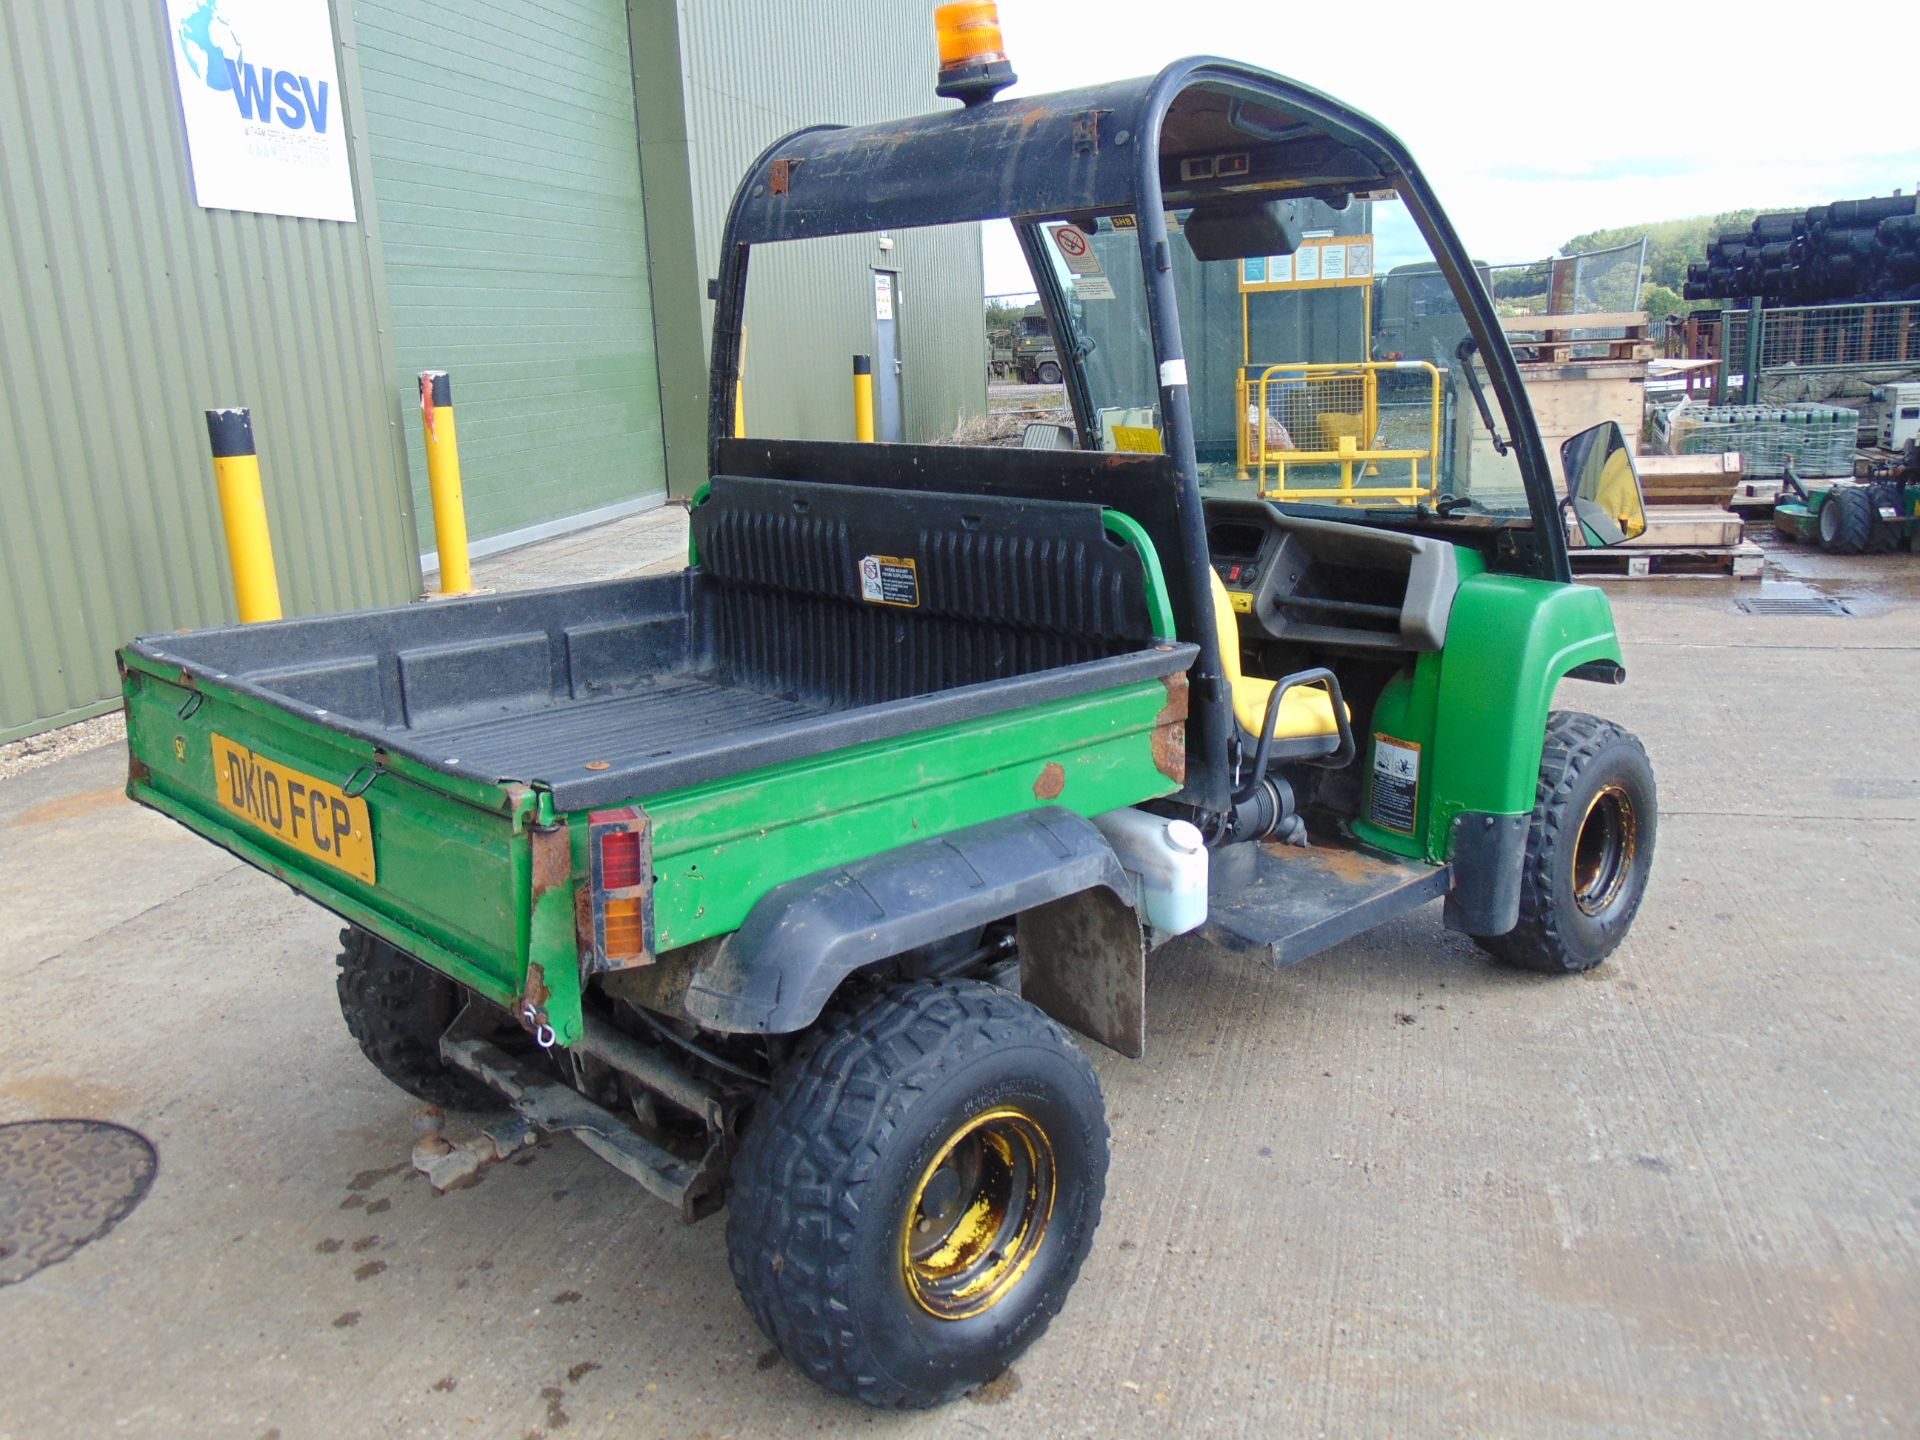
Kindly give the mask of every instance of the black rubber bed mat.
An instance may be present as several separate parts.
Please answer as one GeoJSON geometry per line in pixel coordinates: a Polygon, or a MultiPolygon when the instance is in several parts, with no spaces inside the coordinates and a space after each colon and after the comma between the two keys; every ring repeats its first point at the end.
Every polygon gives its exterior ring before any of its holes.
{"type": "Polygon", "coordinates": [[[669,758],[694,746],[705,747],[829,712],[826,705],[757,692],[695,675],[665,677],[635,693],[406,732],[404,742],[415,753],[439,751],[442,764],[458,760],[464,769],[483,769],[496,778],[529,778],[552,781],[587,772],[587,766],[628,766],[669,758]]]}

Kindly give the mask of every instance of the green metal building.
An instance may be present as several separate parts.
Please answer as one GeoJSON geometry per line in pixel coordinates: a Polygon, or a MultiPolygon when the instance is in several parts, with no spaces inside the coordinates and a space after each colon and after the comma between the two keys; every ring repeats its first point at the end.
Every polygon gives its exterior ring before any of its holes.
{"type": "MultiPolygon", "coordinates": [[[[330,0],[357,221],[346,223],[199,207],[174,75],[177,0],[8,0],[0,12],[0,605],[0,741],[84,717],[117,704],[113,649],[132,634],[225,622],[235,617],[202,413],[215,405],[253,408],[282,593],[289,615],[404,601],[418,595],[432,529],[414,375],[427,367],[452,371],[470,529],[479,555],[650,507],[705,480],[707,283],[734,179],[778,135],[807,122],[863,123],[936,107],[931,9],[870,0],[330,0]]],[[[821,252],[755,300],[745,383],[750,433],[852,435],[847,356],[890,340],[901,359],[901,438],[930,439],[984,408],[978,232],[968,227],[821,252]],[[875,283],[890,286],[898,326],[877,334],[875,283]]]]}

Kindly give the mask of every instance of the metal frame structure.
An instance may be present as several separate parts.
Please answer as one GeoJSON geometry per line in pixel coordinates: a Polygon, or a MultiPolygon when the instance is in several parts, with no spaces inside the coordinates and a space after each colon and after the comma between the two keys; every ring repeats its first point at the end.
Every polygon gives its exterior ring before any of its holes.
{"type": "Polygon", "coordinates": [[[1260,498],[1289,502],[1349,504],[1364,500],[1391,500],[1411,505],[1437,494],[1444,400],[1443,372],[1425,361],[1367,361],[1354,363],[1289,363],[1266,366],[1255,377],[1245,368],[1239,373],[1239,412],[1249,418],[1238,429],[1240,476],[1257,478],[1260,498]],[[1425,448],[1390,447],[1380,444],[1379,379],[1381,372],[1425,372],[1431,380],[1429,442],[1425,448]],[[1269,449],[1269,419],[1290,412],[1285,402],[1277,408],[1271,391],[1277,385],[1285,391],[1297,386],[1310,395],[1316,388],[1359,399],[1358,411],[1326,403],[1309,403],[1300,413],[1320,429],[1320,444],[1304,443],[1288,428],[1292,449],[1269,449]],[[1323,485],[1288,485],[1289,466],[1339,465],[1340,477],[1337,489],[1323,485]],[[1407,484],[1355,486],[1356,467],[1364,467],[1363,476],[1375,476],[1380,462],[1407,464],[1407,484]],[[1421,482],[1420,462],[1428,462],[1427,479],[1421,482]]]}
{"type": "MultiPolygon", "coordinates": [[[[1370,117],[1312,88],[1262,70],[1214,56],[1177,60],[1153,76],[1036,97],[1016,97],[871,127],[802,127],[768,147],[747,173],[730,210],[721,247],[714,316],[708,464],[719,474],[730,436],[750,255],[753,247],[787,240],[1012,218],[1059,338],[1072,336],[1071,314],[1051,265],[1043,262],[1038,222],[1067,215],[1135,214],[1166,455],[1142,458],[1175,493],[1170,526],[1152,534],[1165,564],[1180,637],[1200,648],[1193,671],[1186,797],[1218,809],[1230,800],[1229,751],[1233,722],[1214,619],[1209,555],[1167,211],[1190,188],[1166,170],[1161,137],[1171,109],[1190,90],[1211,86],[1284,107],[1324,146],[1340,190],[1396,190],[1459,299],[1519,459],[1530,510],[1529,536],[1513,564],[1540,579],[1572,581],[1553,474],[1526,407],[1523,385],[1485,285],[1406,145],[1370,117]]],[[[1069,343],[1060,346],[1067,391],[1083,446],[1093,448],[1098,433],[1082,369],[1069,343]]],[[[825,470],[839,466],[835,445],[812,447],[825,470]]],[[[903,457],[896,472],[907,485],[918,468],[903,457]]],[[[1035,484],[1036,499],[1058,487],[1035,484]]]]}

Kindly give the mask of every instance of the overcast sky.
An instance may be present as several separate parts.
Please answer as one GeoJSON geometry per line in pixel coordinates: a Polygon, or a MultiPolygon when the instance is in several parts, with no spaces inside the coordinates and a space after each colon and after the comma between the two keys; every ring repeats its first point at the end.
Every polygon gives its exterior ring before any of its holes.
{"type": "MultiPolygon", "coordinates": [[[[1001,24],[1022,95],[1152,72],[1169,60],[1197,52],[1247,61],[1313,85],[1373,115],[1409,144],[1474,256],[1493,264],[1542,258],[1581,231],[1745,207],[1788,208],[1913,188],[1920,182],[1920,103],[1905,75],[1920,49],[1920,5],[1879,0],[1839,7],[1745,3],[1620,4],[1446,3],[1301,4],[1270,0],[1000,0],[1001,24]]],[[[986,290],[1025,288],[1024,265],[990,242],[986,290]]]]}

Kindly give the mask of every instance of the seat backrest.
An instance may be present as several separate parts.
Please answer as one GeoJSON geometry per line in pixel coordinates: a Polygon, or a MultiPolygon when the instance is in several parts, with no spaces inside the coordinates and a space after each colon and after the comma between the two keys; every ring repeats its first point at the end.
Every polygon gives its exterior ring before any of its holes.
{"type": "Polygon", "coordinates": [[[1108,525],[1098,505],[718,476],[692,517],[702,647],[730,682],[845,706],[876,703],[1126,653],[1156,644],[1145,563],[1131,542],[1108,525]]]}

